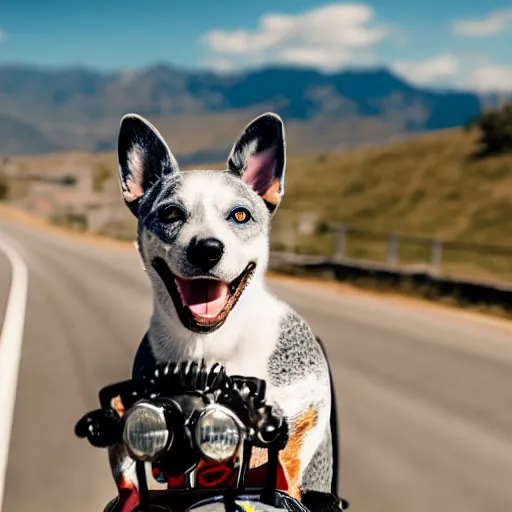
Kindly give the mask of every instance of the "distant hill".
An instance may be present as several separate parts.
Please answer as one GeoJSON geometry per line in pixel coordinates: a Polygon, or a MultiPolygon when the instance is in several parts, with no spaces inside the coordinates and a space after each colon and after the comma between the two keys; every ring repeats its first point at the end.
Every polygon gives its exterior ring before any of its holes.
{"type": "Polygon", "coordinates": [[[53,70],[11,66],[0,68],[0,152],[21,154],[42,153],[62,149],[101,151],[114,149],[120,117],[128,112],[137,112],[151,119],[173,143],[177,153],[186,153],[188,162],[218,154],[233,142],[234,136],[252,116],[267,110],[274,110],[283,116],[289,128],[291,152],[339,150],[356,145],[383,142],[413,133],[460,126],[481,110],[484,99],[472,92],[438,91],[415,87],[385,69],[346,71],[335,74],[324,74],[308,69],[286,68],[268,68],[232,75],[220,75],[209,72],[191,72],[164,66],[156,66],[130,73],[103,73],[87,69],[67,69],[53,70]]]}

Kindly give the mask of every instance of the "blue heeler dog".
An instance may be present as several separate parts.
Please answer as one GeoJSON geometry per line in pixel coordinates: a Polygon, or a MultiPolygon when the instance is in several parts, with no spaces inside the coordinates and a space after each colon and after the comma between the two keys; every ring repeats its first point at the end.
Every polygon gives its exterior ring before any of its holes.
{"type": "MultiPolygon", "coordinates": [[[[332,397],[328,364],[322,349],[307,323],[292,309],[269,292],[264,279],[268,263],[270,222],[284,194],[286,154],[283,122],[277,115],[269,113],[254,119],[245,129],[229,155],[226,171],[206,170],[181,171],[176,160],[157,129],[141,116],[131,114],[122,118],[118,144],[119,169],[122,193],[127,206],[138,218],[137,246],[146,272],[152,284],[154,308],[148,331],[141,344],[134,365],[134,374],[155,361],[205,360],[209,365],[219,361],[229,373],[266,379],[270,402],[283,413],[290,428],[290,439],[280,458],[289,494],[299,498],[304,490],[330,492],[335,464],[330,423],[332,397]]],[[[110,451],[111,464],[118,487],[137,494],[137,484],[132,461],[120,447],[110,451]]],[[[251,467],[265,464],[264,457],[255,456],[251,467]]]]}

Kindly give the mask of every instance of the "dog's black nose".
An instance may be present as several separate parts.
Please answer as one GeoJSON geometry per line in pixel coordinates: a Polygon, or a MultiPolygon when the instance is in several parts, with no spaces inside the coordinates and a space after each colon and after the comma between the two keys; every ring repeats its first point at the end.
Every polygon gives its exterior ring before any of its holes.
{"type": "Polygon", "coordinates": [[[220,260],[224,252],[224,246],[221,241],[214,238],[209,238],[200,240],[193,239],[188,248],[187,253],[187,257],[190,263],[204,271],[207,271],[213,268],[220,260]]]}

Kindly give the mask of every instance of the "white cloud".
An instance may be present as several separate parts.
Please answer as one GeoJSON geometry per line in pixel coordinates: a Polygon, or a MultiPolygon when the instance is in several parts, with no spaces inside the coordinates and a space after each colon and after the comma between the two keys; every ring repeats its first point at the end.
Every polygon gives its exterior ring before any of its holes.
{"type": "Polygon", "coordinates": [[[245,65],[269,63],[283,63],[318,67],[327,70],[336,70],[346,64],[357,62],[360,57],[368,59],[368,54],[372,47],[389,36],[390,31],[386,26],[376,24],[374,11],[370,6],[358,3],[334,3],[296,15],[270,14],[261,17],[256,30],[241,29],[232,31],[216,30],[207,33],[202,40],[212,53],[213,64],[219,58],[226,62],[241,62],[245,65]]]}
{"type": "Polygon", "coordinates": [[[464,19],[456,20],[451,27],[456,34],[469,37],[484,37],[496,35],[504,31],[508,25],[512,25],[512,9],[508,8],[508,9],[497,10],[490,13],[483,19],[464,19]]]}
{"type": "Polygon", "coordinates": [[[512,92],[512,66],[489,64],[474,69],[470,74],[470,82],[476,90],[482,91],[503,92],[512,92]]]}
{"type": "Polygon", "coordinates": [[[392,65],[392,69],[412,82],[422,85],[429,85],[444,79],[453,77],[458,73],[460,66],[458,59],[450,54],[442,54],[440,55],[419,61],[405,60],[395,61],[392,65]]]}
{"type": "Polygon", "coordinates": [[[414,61],[410,60],[396,61],[391,66],[394,71],[408,80],[422,86],[442,85],[482,92],[512,92],[512,65],[495,64],[487,55],[469,53],[456,55],[446,53],[423,60],[414,61]]]}

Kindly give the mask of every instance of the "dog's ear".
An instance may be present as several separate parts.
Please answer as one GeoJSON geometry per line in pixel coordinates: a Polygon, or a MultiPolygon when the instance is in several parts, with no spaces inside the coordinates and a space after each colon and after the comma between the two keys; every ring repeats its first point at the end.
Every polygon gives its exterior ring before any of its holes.
{"type": "Polygon", "coordinates": [[[128,114],[121,119],[120,130],[118,140],[118,163],[121,188],[125,202],[133,213],[137,215],[139,201],[146,191],[163,176],[179,171],[178,164],[158,130],[144,118],[135,114],[128,114]]]}
{"type": "Polygon", "coordinates": [[[266,113],[256,118],[247,126],[239,139],[233,146],[227,162],[228,170],[238,175],[258,193],[265,202],[271,213],[275,211],[283,197],[286,159],[285,136],[283,123],[280,117],[273,113],[266,113]]]}

